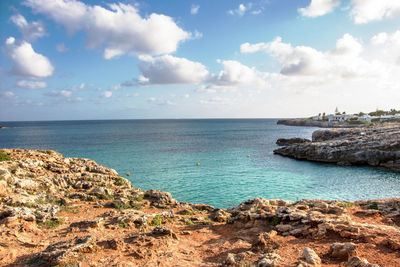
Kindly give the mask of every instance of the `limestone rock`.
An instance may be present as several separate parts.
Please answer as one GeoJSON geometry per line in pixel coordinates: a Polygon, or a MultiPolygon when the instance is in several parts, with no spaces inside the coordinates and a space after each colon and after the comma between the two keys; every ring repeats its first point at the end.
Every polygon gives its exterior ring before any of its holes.
{"type": "Polygon", "coordinates": [[[95,250],[95,240],[90,236],[83,237],[77,237],[73,239],[68,241],[64,241],[53,244],[49,246],[42,252],[37,256],[39,262],[44,262],[45,264],[54,265],[60,264],[67,260],[71,257],[76,257],[78,252],[90,252],[95,250]]]}
{"type": "MultiPolygon", "coordinates": [[[[279,244],[272,240],[270,233],[265,232],[258,235],[257,240],[252,246],[252,251],[254,251],[259,252],[257,251],[264,252],[272,252],[276,249],[279,248],[279,244]]],[[[276,236],[276,231],[272,236],[275,234],[276,236]]]]}
{"type": "Polygon", "coordinates": [[[359,257],[355,256],[354,256],[349,259],[350,260],[346,263],[345,267],[378,267],[380,266],[376,264],[372,264],[368,262],[369,261],[364,258],[359,257]]]}
{"type": "Polygon", "coordinates": [[[310,248],[306,247],[303,249],[303,253],[302,256],[306,263],[312,266],[318,267],[321,266],[321,260],[317,253],[313,250],[310,248]]]}
{"type": "Polygon", "coordinates": [[[149,199],[151,201],[151,205],[158,207],[164,208],[173,205],[177,205],[177,201],[176,200],[172,198],[171,194],[168,192],[164,192],[152,189],[145,192],[144,197],[145,199],[149,199]]]}
{"type": "Polygon", "coordinates": [[[357,245],[351,242],[347,242],[349,243],[335,243],[331,244],[329,253],[332,257],[346,260],[351,257],[357,255],[356,246],[357,245]]]}
{"type": "Polygon", "coordinates": [[[261,260],[259,261],[257,266],[260,267],[274,267],[279,266],[279,262],[281,259],[281,258],[278,254],[274,253],[266,253],[268,254],[263,254],[260,256],[261,260]]]}
{"type": "Polygon", "coordinates": [[[225,261],[225,264],[229,266],[230,265],[234,265],[236,264],[235,255],[231,253],[228,253],[225,261]]]}

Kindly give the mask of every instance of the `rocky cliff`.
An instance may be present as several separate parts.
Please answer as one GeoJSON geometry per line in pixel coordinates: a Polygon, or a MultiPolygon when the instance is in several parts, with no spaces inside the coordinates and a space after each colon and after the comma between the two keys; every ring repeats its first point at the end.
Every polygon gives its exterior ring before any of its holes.
{"type": "Polygon", "coordinates": [[[274,153],[299,159],[306,160],[335,163],[342,165],[365,165],[385,167],[395,171],[400,171],[400,124],[389,124],[391,123],[367,127],[350,129],[342,129],[320,130],[314,132],[312,136],[312,142],[294,142],[290,143],[290,139],[285,141],[287,145],[274,151],[274,153]]]}
{"type": "Polygon", "coordinates": [[[400,199],[375,200],[354,202],[319,200],[303,200],[295,202],[281,200],[251,199],[232,209],[218,209],[205,204],[180,203],[168,193],[155,190],[143,191],[134,187],[113,170],[97,164],[90,159],[66,158],[57,152],[11,149],[4,149],[7,160],[0,162],[0,266],[261,266],[400,266],[400,199]]]}
{"type": "Polygon", "coordinates": [[[300,118],[294,119],[282,119],[278,120],[277,124],[285,125],[290,126],[301,126],[310,127],[331,128],[351,128],[364,127],[368,125],[360,124],[351,124],[345,121],[341,122],[337,121],[330,121],[332,122],[324,121],[315,121],[310,119],[300,118]]]}

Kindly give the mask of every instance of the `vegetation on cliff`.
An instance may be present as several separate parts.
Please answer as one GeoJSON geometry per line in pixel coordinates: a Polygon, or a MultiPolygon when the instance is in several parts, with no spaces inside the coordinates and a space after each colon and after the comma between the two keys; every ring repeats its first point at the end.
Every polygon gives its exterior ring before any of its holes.
{"type": "Polygon", "coordinates": [[[350,202],[321,200],[302,200],[295,202],[281,200],[251,199],[232,209],[218,209],[205,204],[181,203],[171,197],[170,193],[153,190],[144,191],[132,187],[129,181],[121,177],[113,170],[99,165],[90,159],[66,158],[54,151],[3,149],[4,153],[14,160],[0,162],[0,266],[35,266],[222,266],[335,266],[339,265],[356,266],[400,266],[400,260],[397,256],[400,250],[400,199],[350,202]]]}

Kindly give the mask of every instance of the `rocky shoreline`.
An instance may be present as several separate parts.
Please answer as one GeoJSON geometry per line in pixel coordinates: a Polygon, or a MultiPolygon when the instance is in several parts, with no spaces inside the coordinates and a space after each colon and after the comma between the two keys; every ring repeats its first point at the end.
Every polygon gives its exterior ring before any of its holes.
{"type": "Polygon", "coordinates": [[[275,153],[284,156],[292,157],[296,159],[323,162],[334,163],[341,165],[364,165],[384,167],[390,170],[400,172],[400,125],[397,123],[385,123],[385,124],[349,129],[341,129],[319,130],[315,131],[312,136],[312,140],[295,141],[299,138],[287,139],[282,139],[276,144],[284,146],[273,151],[275,153]]]}
{"type": "Polygon", "coordinates": [[[366,200],[353,202],[320,200],[302,200],[295,202],[282,200],[250,199],[231,209],[218,209],[205,204],[180,203],[170,193],[153,190],[144,191],[133,187],[128,180],[121,177],[113,170],[97,164],[90,159],[66,158],[54,151],[9,149],[2,149],[12,159],[0,162],[0,266],[259,266],[345,266],[349,267],[400,266],[400,199],[366,200]]]}
{"type": "Polygon", "coordinates": [[[345,121],[341,122],[337,121],[315,121],[310,119],[300,118],[295,118],[293,119],[281,119],[277,121],[277,125],[296,126],[310,127],[329,128],[354,128],[365,127],[369,125],[359,124],[351,124],[345,121]]]}

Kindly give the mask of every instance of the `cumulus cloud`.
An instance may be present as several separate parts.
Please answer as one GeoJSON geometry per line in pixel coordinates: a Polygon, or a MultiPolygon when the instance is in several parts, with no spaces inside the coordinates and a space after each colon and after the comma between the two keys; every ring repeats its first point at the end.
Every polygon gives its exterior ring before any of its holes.
{"type": "Polygon", "coordinates": [[[33,42],[38,38],[45,36],[46,33],[45,28],[42,22],[40,21],[36,21],[29,23],[25,18],[25,17],[20,14],[18,14],[10,17],[10,21],[14,23],[17,26],[21,32],[25,40],[30,41],[28,42],[33,42]]]}
{"type": "Polygon", "coordinates": [[[29,89],[40,89],[45,88],[47,87],[47,83],[43,81],[29,80],[18,80],[16,84],[17,87],[29,89]]]}
{"type": "Polygon", "coordinates": [[[200,6],[201,5],[197,5],[193,4],[191,7],[190,12],[192,15],[198,14],[200,6]]]}
{"type": "Polygon", "coordinates": [[[138,83],[142,85],[157,84],[195,84],[203,82],[207,80],[209,76],[209,73],[206,67],[200,63],[191,61],[185,58],[180,58],[169,55],[166,55],[157,57],[145,56],[138,56],[141,61],[139,68],[142,74],[138,79],[138,83]]]}
{"type": "Polygon", "coordinates": [[[240,4],[236,9],[228,10],[228,14],[233,15],[243,16],[246,12],[247,11],[251,8],[251,3],[247,4],[249,5],[240,4]]]}
{"type": "Polygon", "coordinates": [[[111,98],[113,94],[111,91],[106,91],[102,93],[101,96],[103,98],[111,98]]]}
{"type": "Polygon", "coordinates": [[[226,89],[226,87],[247,86],[249,87],[264,88],[268,87],[268,81],[267,83],[268,74],[260,72],[255,68],[251,68],[240,63],[240,62],[233,60],[218,60],[219,63],[222,64],[223,68],[213,79],[213,85],[225,87],[223,88],[226,89]]]}
{"type": "Polygon", "coordinates": [[[54,68],[48,59],[44,56],[40,54],[35,52],[30,43],[23,41],[19,43],[16,42],[15,38],[9,37],[6,41],[5,52],[10,59],[13,63],[13,67],[12,72],[17,75],[34,77],[41,78],[50,76],[53,74],[54,68]]]}
{"type": "MultiPolygon", "coordinates": [[[[386,18],[391,18],[395,16],[400,14],[400,2],[391,0],[351,0],[351,5],[349,6],[350,14],[356,24],[363,24],[375,21],[379,21],[386,18]]],[[[302,16],[312,17],[316,17],[325,15],[332,12],[335,8],[339,6],[342,0],[311,0],[310,5],[304,8],[299,8],[298,11],[302,16]]]]}
{"type": "Polygon", "coordinates": [[[135,55],[144,54],[155,55],[172,53],[176,51],[179,44],[180,43],[191,38],[191,34],[180,28],[171,17],[160,14],[153,13],[146,17],[142,18],[136,7],[128,4],[109,4],[107,9],[98,5],[90,6],[76,0],[25,0],[24,4],[32,8],[34,12],[43,14],[66,28],[70,35],[77,31],[84,30],[87,35],[87,48],[92,49],[101,45],[105,46],[103,57],[109,59],[126,54],[131,54],[135,55]]]}
{"type": "Polygon", "coordinates": [[[363,24],[368,23],[373,21],[377,21],[381,20],[385,18],[391,18],[396,15],[400,14],[400,2],[391,0],[352,0],[353,7],[351,11],[351,16],[353,17],[355,24],[363,24]]]}
{"type": "Polygon", "coordinates": [[[253,53],[259,51],[263,51],[274,57],[276,57],[281,64],[281,68],[280,73],[289,76],[338,76],[344,78],[350,78],[374,73],[376,69],[373,64],[359,56],[363,49],[362,44],[356,39],[349,34],[346,34],[336,42],[336,47],[330,51],[325,52],[317,50],[311,47],[303,46],[298,46],[294,47],[290,44],[282,42],[282,37],[277,37],[273,42],[253,44],[245,43],[241,45],[241,53],[253,53]]]}
{"type": "Polygon", "coordinates": [[[312,17],[316,17],[325,15],[332,12],[340,3],[340,0],[311,0],[311,1],[310,5],[305,8],[299,8],[298,11],[302,16],[312,17]]]}

